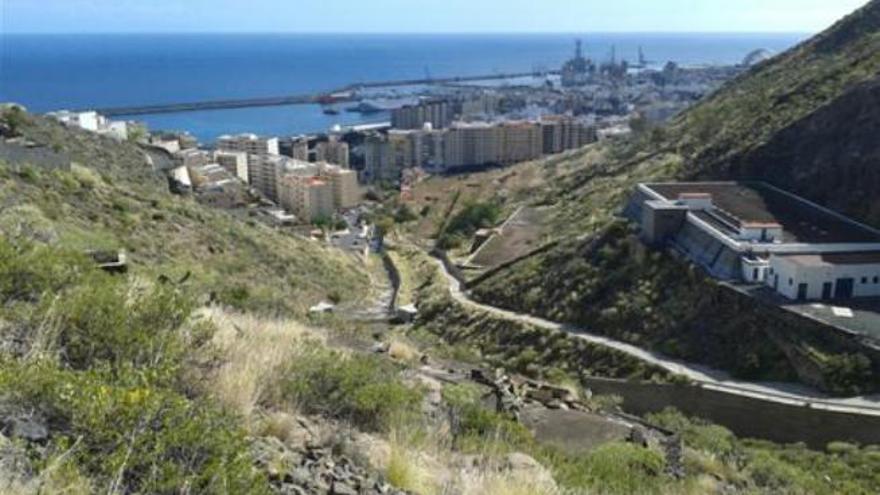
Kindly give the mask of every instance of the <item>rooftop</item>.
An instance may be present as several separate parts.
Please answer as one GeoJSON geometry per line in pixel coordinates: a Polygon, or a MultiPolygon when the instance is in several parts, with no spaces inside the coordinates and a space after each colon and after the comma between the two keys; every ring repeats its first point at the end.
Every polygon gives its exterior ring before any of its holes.
{"type": "Polygon", "coordinates": [[[673,202],[683,197],[710,194],[715,208],[711,213],[705,211],[697,212],[698,217],[727,234],[735,234],[740,227],[765,227],[782,226],[784,243],[871,243],[880,242],[880,235],[874,230],[845,219],[809,202],[759,182],[695,182],[690,183],[658,183],[645,185],[666,199],[673,202]]]}
{"type": "Polygon", "coordinates": [[[870,251],[868,252],[835,253],[800,255],[783,255],[783,258],[801,266],[823,266],[846,265],[859,265],[880,264],[880,251],[870,251]]]}

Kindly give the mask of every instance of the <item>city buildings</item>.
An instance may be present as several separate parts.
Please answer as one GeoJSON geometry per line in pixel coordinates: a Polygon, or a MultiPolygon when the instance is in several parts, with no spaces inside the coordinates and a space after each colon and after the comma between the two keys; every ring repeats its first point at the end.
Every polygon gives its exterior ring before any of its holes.
{"type": "Polygon", "coordinates": [[[556,154],[567,150],[576,149],[597,141],[597,131],[594,125],[585,125],[571,117],[563,116],[548,116],[541,119],[540,124],[542,135],[542,154],[556,154]]]}
{"type": "Polygon", "coordinates": [[[598,135],[594,126],[571,117],[553,116],[535,120],[488,122],[453,122],[447,129],[433,129],[430,125],[420,130],[407,130],[393,129],[384,133],[373,133],[366,138],[363,147],[365,162],[362,178],[364,182],[397,182],[403,170],[414,168],[422,168],[433,173],[439,173],[487,165],[507,165],[539,158],[544,155],[578,148],[595,141],[598,135]]]}
{"type": "Polygon", "coordinates": [[[282,175],[289,158],[278,155],[256,155],[248,154],[248,183],[263,195],[273,201],[278,201],[278,180],[282,175]]]}
{"type": "Polygon", "coordinates": [[[213,153],[213,160],[220,165],[230,173],[245,182],[249,182],[248,171],[248,157],[246,153],[242,151],[233,151],[215,150],[213,153]]]}
{"type": "Polygon", "coordinates": [[[424,128],[425,124],[429,124],[435,129],[441,129],[447,127],[453,120],[454,115],[450,104],[445,100],[432,100],[428,99],[420,102],[414,105],[406,105],[392,110],[391,115],[392,128],[408,130],[424,128]]]}
{"type": "Polygon", "coordinates": [[[312,221],[322,218],[329,218],[335,211],[333,187],[329,182],[316,176],[303,176],[290,174],[282,177],[279,183],[279,203],[286,209],[292,212],[301,219],[312,221]]]}
{"type": "Polygon", "coordinates": [[[315,146],[315,162],[324,162],[341,166],[347,168],[349,167],[349,145],[340,139],[339,136],[330,134],[326,141],[320,141],[315,146]]]}
{"type": "Polygon", "coordinates": [[[281,154],[288,156],[297,160],[305,161],[309,161],[309,156],[310,152],[309,147],[309,138],[306,136],[297,136],[295,137],[279,140],[279,150],[281,154]]]}
{"type": "Polygon", "coordinates": [[[218,138],[216,144],[217,149],[227,151],[239,151],[247,153],[249,155],[279,155],[280,153],[278,137],[261,137],[254,134],[240,134],[233,136],[225,135],[218,138]]]}
{"type": "Polygon", "coordinates": [[[356,172],[334,165],[328,165],[319,166],[318,176],[330,184],[332,194],[333,204],[336,209],[346,209],[351,208],[357,205],[359,201],[359,187],[356,172]]]}
{"type": "Polygon", "coordinates": [[[194,148],[182,149],[172,154],[176,165],[190,168],[209,164],[211,161],[211,154],[204,150],[194,148]]]}
{"type": "Polygon", "coordinates": [[[704,183],[668,183],[640,184],[627,209],[626,215],[641,224],[643,237],[647,243],[673,248],[717,278],[739,282],[765,285],[787,299],[804,301],[880,296],[880,232],[823,207],[764,183],[756,182],[708,182],[704,183]]]}

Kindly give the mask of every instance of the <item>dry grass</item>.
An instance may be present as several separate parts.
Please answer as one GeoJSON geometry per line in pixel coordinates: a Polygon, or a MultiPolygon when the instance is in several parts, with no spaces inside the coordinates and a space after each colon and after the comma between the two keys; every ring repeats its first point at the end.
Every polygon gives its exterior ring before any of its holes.
{"type": "Polygon", "coordinates": [[[407,363],[416,361],[420,357],[420,353],[411,345],[405,342],[398,340],[394,340],[389,344],[388,353],[389,357],[398,361],[407,363]]]}
{"type": "Polygon", "coordinates": [[[482,471],[461,473],[457,494],[465,495],[557,495],[561,493],[554,485],[544,481],[531,479],[527,474],[522,472],[490,471],[482,471]]]}
{"type": "Polygon", "coordinates": [[[416,449],[407,441],[393,433],[390,444],[391,449],[388,464],[385,468],[385,472],[388,482],[398,488],[422,495],[433,495],[441,493],[439,479],[441,474],[436,462],[426,451],[416,449]]]}
{"type": "MultiPolygon", "coordinates": [[[[74,463],[70,462],[69,455],[77,446],[76,442],[72,448],[49,459],[45,467],[38,475],[30,476],[18,471],[13,467],[14,461],[0,457],[0,494],[7,495],[41,495],[45,494],[72,495],[86,495],[97,492],[91,482],[78,471],[74,463]]],[[[5,451],[0,454],[9,453],[10,446],[3,443],[10,441],[0,436],[0,448],[5,451]]]]}
{"type": "Polygon", "coordinates": [[[214,347],[219,353],[223,363],[210,379],[209,393],[226,406],[246,417],[251,417],[260,403],[269,398],[286,363],[294,359],[303,348],[302,343],[308,340],[321,340],[320,335],[314,330],[292,320],[280,319],[265,319],[243,314],[232,313],[216,307],[204,309],[200,313],[217,327],[213,339],[214,347]]]}

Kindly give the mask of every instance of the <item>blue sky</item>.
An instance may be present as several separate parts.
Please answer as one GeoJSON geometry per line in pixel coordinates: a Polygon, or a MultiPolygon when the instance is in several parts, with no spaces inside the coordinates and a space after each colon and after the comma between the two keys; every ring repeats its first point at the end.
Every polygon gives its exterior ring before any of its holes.
{"type": "Polygon", "coordinates": [[[0,32],[338,32],[408,33],[465,32],[818,32],[848,13],[865,4],[865,0],[322,0],[0,0],[0,32]]]}

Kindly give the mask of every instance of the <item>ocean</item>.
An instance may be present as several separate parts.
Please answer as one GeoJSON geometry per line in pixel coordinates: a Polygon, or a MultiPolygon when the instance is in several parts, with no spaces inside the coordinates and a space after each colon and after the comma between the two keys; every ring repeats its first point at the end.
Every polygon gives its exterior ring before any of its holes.
{"type": "MultiPolygon", "coordinates": [[[[729,64],[741,61],[750,51],[763,48],[779,53],[810,36],[806,34],[578,34],[508,35],[298,35],[294,34],[126,35],[0,35],[0,101],[16,101],[35,113],[61,109],[123,106],[233,98],[260,97],[328,91],[353,83],[379,80],[474,75],[557,68],[573,54],[574,39],[583,39],[587,56],[606,61],[614,46],[618,57],[635,62],[641,45],[647,58],[660,66],[671,60],[681,64],[729,64]]],[[[351,124],[381,120],[388,115],[366,115],[343,112],[338,115],[325,115],[317,105],[305,105],[136,116],[154,129],[188,130],[206,143],[222,134],[241,132],[280,135],[325,131],[335,124],[351,124]]]]}

